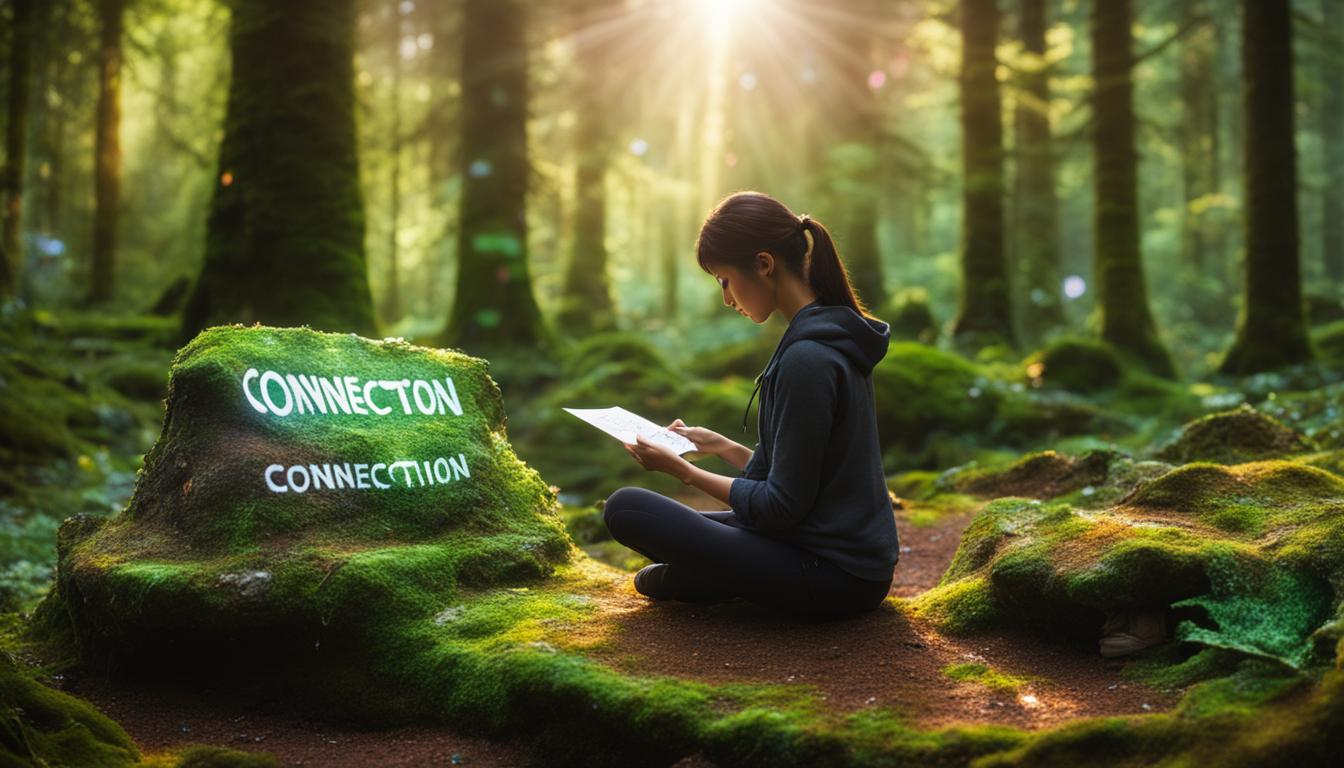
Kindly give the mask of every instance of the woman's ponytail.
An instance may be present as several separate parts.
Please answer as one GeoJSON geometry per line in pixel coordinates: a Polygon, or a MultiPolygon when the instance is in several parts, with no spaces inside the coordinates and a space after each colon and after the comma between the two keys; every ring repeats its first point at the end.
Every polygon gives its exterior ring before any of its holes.
{"type": "Polygon", "coordinates": [[[807,261],[807,281],[823,305],[836,306],[849,306],[858,314],[867,318],[876,319],[863,304],[854,291],[846,269],[839,256],[829,232],[820,222],[805,214],[801,218],[802,227],[810,245],[807,261]]]}

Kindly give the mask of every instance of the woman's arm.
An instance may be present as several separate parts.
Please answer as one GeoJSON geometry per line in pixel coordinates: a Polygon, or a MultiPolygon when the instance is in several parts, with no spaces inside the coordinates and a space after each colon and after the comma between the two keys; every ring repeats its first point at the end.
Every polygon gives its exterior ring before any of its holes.
{"type": "Polygon", "coordinates": [[[731,445],[720,453],[721,458],[740,470],[743,469],[750,460],[753,454],[752,449],[730,440],[731,445]]]}
{"type": "Polygon", "coordinates": [[[698,488],[713,497],[725,503],[729,503],[729,493],[734,478],[716,474],[687,463],[680,473],[679,478],[684,483],[698,488]]]}

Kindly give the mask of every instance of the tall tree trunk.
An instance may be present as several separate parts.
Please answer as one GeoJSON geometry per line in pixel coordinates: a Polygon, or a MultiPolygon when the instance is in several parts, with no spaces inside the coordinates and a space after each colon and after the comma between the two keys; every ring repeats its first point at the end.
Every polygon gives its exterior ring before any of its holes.
{"type": "Polygon", "coordinates": [[[100,24],[99,71],[99,93],[95,134],[95,207],[91,275],[87,296],[88,303],[105,302],[112,297],[114,290],[119,205],[121,184],[120,117],[119,95],[122,58],[122,40],[125,0],[100,0],[98,8],[100,24]]]}
{"type": "Polygon", "coordinates": [[[422,290],[422,302],[428,315],[437,315],[447,309],[444,296],[440,289],[440,274],[444,266],[451,263],[446,257],[455,245],[458,212],[452,183],[445,182],[458,173],[459,138],[453,135],[457,120],[458,99],[448,86],[457,84],[459,77],[460,55],[457,27],[457,0],[432,0],[426,7],[425,18],[432,20],[433,44],[429,54],[428,72],[433,84],[429,112],[426,121],[429,137],[427,172],[429,186],[433,189],[432,204],[439,217],[444,223],[427,255],[422,290]]]}
{"type": "Polygon", "coordinates": [[[399,225],[401,157],[402,146],[400,93],[403,67],[401,51],[402,27],[401,0],[392,0],[391,7],[391,34],[393,77],[391,92],[391,164],[389,184],[390,212],[387,265],[384,290],[382,318],[385,323],[390,324],[397,322],[403,314],[400,292],[398,268],[399,253],[398,234],[399,225]]]}
{"type": "Polygon", "coordinates": [[[1132,105],[1132,71],[1133,67],[1130,0],[1093,0],[1091,31],[1095,88],[1093,137],[1095,164],[1094,270],[1099,296],[1097,301],[1102,338],[1138,360],[1157,376],[1175,377],[1175,367],[1159,338],[1149,305],[1140,252],[1134,115],[1132,105]]]}
{"type": "MultiPolygon", "coordinates": [[[[1209,206],[1209,197],[1217,192],[1217,156],[1218,112],[1217,93],[1213,79],[1213,53],[1214,31],[1211,25],[1187,33],[1181,44],[1180,94],[1184,116],[1180,127],[1181,131],[1184,198],[1182,237],[1183,259],[1197,272],[1207,267],[1211,253],[1218,253],[1217,228],[1214,222],[1216,211],[1209,206]]],[[[1201,0],[1193,0],[1183,6],[1183,25],[1193,23],[1208,11],[1201,0]]]]}
{"type": "Polygon", "coordinates": [[[1003,173],[1003,149],[1000,93],[996,75],[995,49],[1000,21],[996,0],[963,0],[961,7],[962,63],[960,78],[962,142],[964,183],[962,234],[962,277],[959,295],[959,311],[954,324],[954,337],[960,345],[974,348],[993,343],[1015,344],[1004,246],[1003,173]]]}
{"type": "Polygon", "coordinates": [[[1337,292],[1344,284],[1344,4],[1337,0],[1323,0],[1323,42],[1321,55],[1322,69],[1321,78],[1325,91],[1321,113],[1322,121],[1321,129],[1325,160],[1325,185],[1323,199],[1323,256],[1326,274],[1337,292]]]}
{"type": "MultiPolygon", "coordinates": [[[[608,270],[608,256],[606,246],[606,176],[612,145],[607,115],[611,112],[610,90],[604,87],[612,63],[609,44],[605,39],[581,40],[576,54],[577,70],[573,100],[576,114],[575,141],[575,202],[572,246],[561,289],[557,322],[568,333],[579,337],[616,327],[608,270]]],[[[575,27],[582,30],[591,19],[606,19],[612,11],[609,3],[578,5],[575,14],[575,27]]]]}
{"type": "Polygon", "coordinates": [[[1294,141],[1294,96],[1291,17],[1288,4],[1244,0],[1242,10],[1242,50],[1245,121],[1245,217],[1246,247],[1243,274],[1243,304],[1238,318],[1236,339],[1220,365],[1220,372],[1238,374],[1259,372],[1312,359],[1300,282],[1295,146],[1294,141]]]}
{"type": "Polygon", "coordinates": [[[289,0],[281,5],[265,0],[234,0],[230,34],[232,72],[217,181],[207,225],[206,253],[202,271],[184,315],[183,332],[188,337],[210,324],[253,321],[286,326],[307,324],[318,330],[376,333],[364,249],[365,220],[358,173],[353,79],[355,0],[289,0]]]}
{"type": "Polygon", "coordinates": [[[31,74],[31,43],[34,0],[14,0],[12,10],[12,26],[9,37],[9,79],[6,136],[6,161],[0,193],[3,197],[3,236],[0,240],[0,297],[16,294],[22,273],[24,253],[21,239],[22,202],[29,100],[29,82],[31,74]]]}
{"type": "Polygon", "coordinates": [[[458,241],[458,274],[454,306],[441,344],[488,356],[491,351],[544,345],[547,335],[532,289],[527,252],[526,203],[529,170],[526,135],[528,87],[524,25],[525,7],[515,0],[465,0],[463,7],[461,166],[464,174],[458,241]]]}
{"type": "Polygon", "coordinates": [[[875,70],[875,49],[878,39],[874,31],[886,9],[883,4],[872,0],[845,0],[841,7],[857,19],[867,20],[865,24],[848,23],[840,32],[840,47],[835,54],[841,62],[840,71],[844,80],[836,95],[841,103],[829,114],[839,120],[840,140],[878,156],[851,171],[854,175],[843,184],[832,204],[837,220],[834,228],[837,244],[856,293],[867,307],[879,307],[886,303],[888,295],[878,239],[878,206],[884,180],[879,168],[884,147],[879,91],[870,84],[869,77],[875,70]]]}
{"type": "Polygon", "coordinates": [[[1023,334],[1037,343],[1050,331],[1063,326],[1063,315],[1060,294],[1060,256],[1058,246],[1058,224],[1050,114],[1049,70],[1045,62],[1047,24],[1044,0],[1020,0],[1020,33],[1025,52],[1033,54],[1022,77],[1021,94],[1015,109],[1015,152],[1017,160],[1016,257],[1026,300],[1021,317],[1023,334]]]}

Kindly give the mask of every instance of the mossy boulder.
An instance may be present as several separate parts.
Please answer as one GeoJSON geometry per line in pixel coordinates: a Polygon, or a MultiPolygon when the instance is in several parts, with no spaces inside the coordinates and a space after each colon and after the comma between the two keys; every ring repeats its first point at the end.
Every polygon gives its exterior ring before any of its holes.
{"type": "Polygon", "coordinates": [[[554,494],[540,476],[516,457],[507,439],[502,399],[484,361],[461,353],[297,328],[234,326],[209,328],[180,350],[171,366],[162,434],[147,456],[130,504],[110,522],[72,516],[58,532],[58,576],[45,613],[67,614],[83,650],[157,662],[224,647],[244,658],[320,657],[327,648],[377,632],[381,622],[434,609],[461,589],[528,582],[546,576],[572,553],[554,494]]]}
{"type": "Polygon", "coordinates": [[[1121,380],[1124,371],[1119,357],[1110,345],[1100,340],[1076,338],[1062,338],[1050,342],[1046,347],[1030,356],[1025,362],[1028,378],[1073,391],[1087,393],[1096,392],[1115,387],[1121,380]]]}
{"type": "Polygon", "coordinates": [[[1179,437],[1156,453],[1157,458],[1174,463],[1205,461],[1230,464],[1302,453],[1312,450],[1314,446],[1309,439],[1270,416],[1245,403],[1236,408],[1207,415],[1194,420],[1184,426],[1179,437]]]}
{"type": "Polygon", "coordinates": [[[1121,457],[1118,452],[1106,450],[1091,450],[1076,458],[1050,449],[1027,455],[1006,466],[982,468],[974,465],[954,468],[939,477],[939,486],[948,490],[988,497],[1014,496],[1041,499],[1048,499],[1090,486],[1096,486],[1105,482],[1112,462],[1121,457]]]}
{"type": "Polygon", "coordinates": [[[1207,622],[1183,622],[1177,632],[1180,639],[1233,650],[1299,669],[1332,659],[1344,629],[1344,519],[1337,510],[1344,497],[1344,480],[1323,470],[1288,461],[1271,460],[1228,467],[1198,462],[1171,469],[1102,510],[1081,510],[1065,502],[1006,497],[989,503],[967,527],[954,559],[939,585],[913,602],[913,608],[949,631],[967,631],[1017,623],[1044,626],[1086,637],[1097,637],[1105,614],[1119,609],[1176,607],[1205,612],[1207,622]]]}
{"type": "Polygon", "coordinates": [[[891,343],[886,355],[872,373],[876,401],[879,433],[884,442],[895,443],[911,448],[920,448],[932,431],[957,432],[984,427],[993,417],[1003,394],[976,365],[958,354],[915,342],[906,341],[891,343]]]}

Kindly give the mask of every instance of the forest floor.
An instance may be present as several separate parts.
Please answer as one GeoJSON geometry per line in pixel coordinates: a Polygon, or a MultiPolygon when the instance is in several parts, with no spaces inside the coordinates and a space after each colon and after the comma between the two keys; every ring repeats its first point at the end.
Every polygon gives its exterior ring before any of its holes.
{"type": "MultiPolygon", "coordinates": [[[[601,601],[603,607],[583,630],[608,639],[583,653],[625,674],[675,677],[713,683],[767,683],[813,686],[832,711],[842,713],[873,706],[892,706],[926,729],[957,723],[992,723],[1033,730],[1080,717],[1145,713],[1171,709],[1178,699],[1123,677],[1123,661],[1101,658],[1094,644],[1054,642],[1026,630],[955,640],[911,621],[890,603],[862,617],[836,622],[798,622],[740,600],[706,604],[653,601],[636,593],[630,580],[601,601]],[[998,686],[952,679],[945,671],[954,664],[980,664],[997,673],[998,686]]],[[[459,732],[449,725],[424,724],[387,730],[368,730],[324,722],[312,716],[301,702],[246,699],[223,691],[154,687],[85,677],[64,681],[65,690],[87,699],[117,721],[147,752],[190,743],[204,743],[273,754],[286,766],[431,765],[522,766],[529,762],[522,742],[488,740],[459,732]]],[[[902,553],[890,594],[909,598],[935,585],[949,564],[973,512],[966,511],[913,521],[909,510],[897,510],[902,553]]],[[[716,500],[705,496],[681,500],[702,509],[718,509],[716,500]]],[[[698,768],[714,764],[698,755],[681,760],[678,768],[698,768]]]]}

